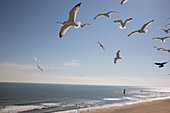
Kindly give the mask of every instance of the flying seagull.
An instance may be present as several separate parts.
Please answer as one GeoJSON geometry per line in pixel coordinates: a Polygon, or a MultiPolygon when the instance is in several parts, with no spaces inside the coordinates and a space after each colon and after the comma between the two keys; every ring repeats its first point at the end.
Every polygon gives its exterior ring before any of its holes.
{"type": "Polygon", "coordinates": [[[162,51],[168,51],[166,52],[170,53],[170,50],[168,49],[162,49],[162,51]]]}
{"type": "Polygon", "coordinates": [[[114,13],[118,13],[120,12],[111,11],[110,12],[101,14],[98,14],[94,19],[94,20],[100,16],[105,16],[109,18],[110,17],[112,17],[108,14],[114,13]]]}
{"type": "Polygon", "coordinates": [[[100,47],[104,48],[102,49],[105,50],[104,46],[99,42],[97,43],[101,46],[100,47]]]}
{"type": "Polygon", "coordinates": [[[115,65],[118,59],[122,59],[122,57],[120,57],[120,50],[119,49],[117,53],[116,54],[116,58],[115,56],[114,60],[115,65]]]}
{"type": "Polygon", "coordinates": [[[39,62],[40,64],[40,60],[35,57],[33,57],[35,61],[39,62]]]}
{"type": "Polygon", "coordinates": [[[115,22],[122,24],[118,27],[121,29],[126,29],[125,24],[131,21],[133,19],[131,18],[127,19],[126,20],[123,24],[122,20],[116,20],[113,22],[115,22]]]}
{"type": "Polygon", "coordinates": [[[148,30],[144,30],[147,26],[151,24],[154,20],[151,20],[151,21],[143,25],[141,29],[131,32],[128,36],[128,37],[132,35],[133,34],[138,32],[139,33],[146,33],[147,31],[148,30]]]}
{"type": "Polygon", "coordinates": [[[164,48],[159,48],[156,46],[153,47],[158,49],[156,50],[160,50],[164,48]]]}
{"type": "Polygon", "coordinates": [[[127,2],[129,0],[122,0],[121,5],[127,2]]]}
{"type": "Polygon", "coordinates": [[[166,39],[170,38],[170,36],[166,36],[168,37],[164,37],[160,38],[161,37],[151,38],[155,40],[157,40],[155,39],[162,41],[160,42],[165,42],[165,38],[166,39]]]}
{"type": "Polygon", "coordinates": [[[165,27],[170,26],[170,22],[169,24],[165,25],[165,27]]]}
{"type": "Polygon", "coordinates": [[[168,34],[169,32],[170,34],[169,30],[170,32],[170,27],[169,29],[165,29],[161,28],[163,31],[164,29],[164,32],[168,34]]]}
{"type": "Polygon", "coordinates": [[[84,29],[84,26],[91,25],[87,23],[82,25],[81,24],[81,29],[84,29]]]}
{"type": "Polygon", "coordinates": [[[167,62],[157,63],[154,64],[159,66],[159,68],[160,68],[164,67],[164,63],[165,65],[168,61],[167,62]]]}
{"type": "Polygon", "coordinates": [[[81,77],[85,77],[83,75],[79,73],[80,78],[81,77]]]}
{"type": "Polygon", "coordinates": [[[62,25],[59,36],[61,38],[71,26],[74,26],[75,28],[79,28],[81,24],[81,22],[75,22],[76,16],[78,11],[81,4],[80,2],[79,4],[78,4],[74,7],[72,9],[69,13],[69,17],[68,21],[63,22],[65,23],[57,22],[62,25]]]}
{"type": "Polygon", "coordinates": [[[40,69],[42,71],[44,70],[37,64],[36,64],[39,70],[40,69]]]}

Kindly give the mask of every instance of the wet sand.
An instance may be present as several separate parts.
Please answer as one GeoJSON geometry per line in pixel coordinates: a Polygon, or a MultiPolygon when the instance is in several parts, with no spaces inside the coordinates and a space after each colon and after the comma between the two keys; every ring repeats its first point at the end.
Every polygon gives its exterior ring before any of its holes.
{"type": "Polygon", "coordinates": [[[164,99],[162,100],[156,100],[149,102],[145,102],[129,105],[127,105],[115,107],[100,109],[99,109],[95,111],[85,111],[80,113],[170,113],[170,99],[164,99]]]}

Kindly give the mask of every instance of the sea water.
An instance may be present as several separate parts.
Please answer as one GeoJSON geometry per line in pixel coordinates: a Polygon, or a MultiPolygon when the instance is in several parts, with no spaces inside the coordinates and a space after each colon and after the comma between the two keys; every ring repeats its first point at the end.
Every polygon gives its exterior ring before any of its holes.
{"type": "Polygon", "coordinates": [[[77,113],[78,111],[95,110],[95,109],[111,107],[115,106],[119,106],[141,102],[154,100],[168,98],[170,97],[170,91],[169,89],[161,88],[154,88],[123,86],[111,86],[79,85],[75,85],[53,84],[43,84],[21,83],[0,83],[0,113],[77,113]],[[124,97],[123,93],[123,90],[126,89],[126,93],[124,97]]]}

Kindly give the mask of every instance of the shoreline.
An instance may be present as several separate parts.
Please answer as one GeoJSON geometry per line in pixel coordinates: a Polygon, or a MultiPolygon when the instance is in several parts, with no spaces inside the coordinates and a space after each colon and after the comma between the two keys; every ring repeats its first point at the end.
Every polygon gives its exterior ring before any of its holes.
{"type": "Polygon", "coordinates": [[[170,98],[165,98],[163,99],[151,100],[143,102],[136,103],[132,104],[127,104],[120,106],[115,106],[107,108],[100,108],[95,110],[87,111],[81,111],[81,113],[170,113],[170,98]]]}

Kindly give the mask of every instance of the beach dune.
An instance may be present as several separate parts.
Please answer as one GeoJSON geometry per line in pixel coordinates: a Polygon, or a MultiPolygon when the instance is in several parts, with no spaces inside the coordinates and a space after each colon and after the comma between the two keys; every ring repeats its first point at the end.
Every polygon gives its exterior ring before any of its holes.
{"type": "Polygon", "coordinates": [[[149,102],[144,102],[135,104],[122,106],[107,108],[103,109],[99,109],[95,111],[90,111],[80,112],[83,113],[170,113],[170,99],[164,99],[162,100],[157,100],[149,102]]]}

